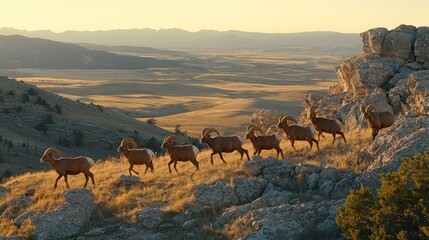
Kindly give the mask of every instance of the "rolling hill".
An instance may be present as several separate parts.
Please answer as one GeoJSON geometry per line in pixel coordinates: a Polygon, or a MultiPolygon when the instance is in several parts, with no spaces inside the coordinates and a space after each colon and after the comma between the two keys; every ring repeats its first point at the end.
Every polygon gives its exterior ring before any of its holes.
{"type": "Polygon", "coordinates": [[[117,156],[116,150],[122,138],[126,136],[130,136],[137,139],[140,145],[147,144],[151,137],[156,138],[151,140],[152,144],[159,146],[162,140],[168,132],[160,128],[135,120],[128,116],[111,109],[92,104],[86,104],[68,99],[38,88],[32,85],[4,77],[0,77],[0,134],[1,138],[0,151],[0,178],[6,175],[49,168],[48,164],[40,164],[39,159],[47,147],[56,147],[62,150],[65,156],[85,155],[97,159],[105,159],[109,156],[117,156]]]}
{"type": "Polygon", "coordinates": [[[141,29],[121,29],[105,31],[67,31],[59,33],[55,33],[49,30],[33,31],[18,30],[11,28],[0,28],[0,34],[5,35],[19,34],[24,36],[44,38],[63,42],[80,43],[88,43],[111,46],[120,45],[124,45],[157,48],[196,49],[200,48],[219,49],[277,49],[295,47],[315,47],[319,48],[324,47],[353,48],[360,49],[360,41],[359,34],[348,34],[324,31],[320,32],[284,33],[260,33],[237,31],[225,31],[203,30],[196,32],[191,32],[179,29],[164,29],[156,30],[147,28],[141,29]]]}
{"type": "Polygon", "coordinates": [[[89,50],[81,46],[37,38],[30,38],[18,35],[13,35],[9,36],[0,36],[0,68],[33,68],[56,69],[135,69],[158,68],[183,67],[183,65],[180,61],[172,60],[164,60],[146,57],[128,56],[115,54],[105,51],[101,51],[89,50]]]}

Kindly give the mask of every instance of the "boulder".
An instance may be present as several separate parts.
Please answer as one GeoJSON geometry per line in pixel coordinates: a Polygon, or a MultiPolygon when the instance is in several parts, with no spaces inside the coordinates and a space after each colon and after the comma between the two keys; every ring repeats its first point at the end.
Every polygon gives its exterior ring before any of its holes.
{"type": "Polygon", "coordinates": [[[6,209],[5,209],[0,217],[12,220],[14,219],[23,213],[24,213],[28,206],[29,206],[33,203],[31,199],[32,198],[30,198],[26,196],[19,196],[21,197],[16,197],[8,201],[6,209]]]}
{"type": "Polygon", "coordinates": [[[412,50],[414,42],[415,34],[415,27],[406,27],[408,26],[402,27],[401,26],[393,30],[386,34],[383,43],[381,56],[384,58],[393,59],[403,60],[404,62],[407,60],[413,60],[414,55],[412,50]]]}
{"type": "Polygon", "coordinates": [[[24,222],[25,221],[31,217],[34,216],[34,215],[36,211],[35,210],[31,210],[29,211],[24,213],[20,215],[13,220],[14,225],[18,227],[22,227],[21,226],[24,222]]]}
{"type": "Polygon", "coordinates": [[[141,180],[140,182],[140,178],[136,176],[130,176],[122,175],[118,177],[118,179],[114,182],[113,182],[112,186],[114,189],[117,188],[124,188],[128,190],[133,187],[144,187],[145,185],[141,180]]]}
{"type": "Polygon", "coordinates": [[[213,225],[216,228],[221,228],[225,225],[224,224],[231,222],[235,219],[239,217],[244,216],[250,209],[251,205],[250,204],[246,204],[244,205],[238,206],[234,206],[226,209],[223,213],[221,217],[216,220],[213,225]]]}
{"type": "Polygon", "coordinates": [[[383,43],[385,37],[389,31],[385,28],[374,28],[360,34],[361,39],[363,44],[363,49],[364,53],[375,54],[381,55],[382,51],[383,43]]]}
{"type": "Polygon", "coordinates": [[[148,228],[150,229],[158,227],[164,220],[164,216],[165,216],[164,212],[158,207],[153,207],[155,208],[147,208],[139,211],[135,213],[137,219],[137,223],[139,227],[148,228]]]}
{"type": "Polygon", "coordinates": [[[414,43],[414,53],[416,62],[422,63],[426,68],[429,68],[429,27],[419,27],[417,31],[416,39],[414,43]]]}
{"type": "Polygon", "coordinates": [[[258,109],[253,113],[251,117],[250,124],[253,124],[262,128],[264,132],[265,131],[268,131],[266,130],[271,129],[270,131],[275,131],[276,127],[275,127],[277,124],[279,119],[282,115],[281,113],[275,110],[269,109],[258,109]]]}
{"type": "Polygon", "coordinates": [[[409,76],[407,85],[409,90],[410,95],[407,99],[407,103],[410,107],[410,111],[415,114],[420,115],[429,115],[429,70],[418,71],[413,73],[409,76]]]}
{"type": "Polygon", "coordinates": [[[354,96],[361,96],[366,94],[368,88],[384,85],[394,74],[394,72],[400,67],[384,59],[380,55],[372,54],[360,54],[362,55],[355,56],[340,63],[340,65],[335,69],[343,89],[350,94],[354,96]]]}
{"type": "Polygon", "coordinates": [[[316,210],[314,209],[314,205],[308,204],[302,204],[296,205],[284,204],[279,206],[266,208],[262,208],[255,210],[249,212],[245,217],[250,219],[251,227],[255,232],[245,238],[248,239],[299,239],[304,230],[313,228],[316,217],[316,210]]]}
{"type": "Polygon", "coordinates": [[[34,234],[37,239],[56,239],[72,237],[84,231],[89,221],[93,211],[96,209],[94,195],[89,189],[72,189],[64,192],[63,195],[67,202],[61,205],[55,210],[42,213],[30,218],[30,220],[35,229],[34,234]]]}
{"type": "Polygon", "coordinates": [[[309,189],[315,189],[317,187],[319,179],[320,179],[320,174],[318,173],[313,173],[308,176],[307,184],[309,189]]]}
{"type": "Polygon", "coordinates": [[[1,198],[7,194],[10,193],[9,189],[2,186],[0,186],[0,198],[1,198]]]}
{"type": "Polygon", "coordinates": [[[261,196],[266,186],[268,181],[263,178],[234,178],[233,181],[235,193],[238,199],[239,204],[244,204],[249,203],[261,196]]]}

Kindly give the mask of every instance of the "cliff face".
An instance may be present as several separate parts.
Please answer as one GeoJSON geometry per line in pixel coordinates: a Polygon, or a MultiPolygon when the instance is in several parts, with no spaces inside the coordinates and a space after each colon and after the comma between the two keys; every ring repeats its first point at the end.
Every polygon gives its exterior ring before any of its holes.
{"type": "Polygon", "coordinates": [[[318,115],[322,115],[339,119],[343,122],[346,130],[350,131],[367,127],[367,122],[361,118],[360,106],[375,105],[377,111],[388,111],[395,114],[395,124],[386,130],[382,130],[370,147],[361,152],[362,161],[369,161],[370,164],[365,174],[357,179],[357,184],[364,183],[373,188],[378,185],[378,172],[394,170],[399,166],[401,157],[412,157],[417,151],[421,152],[429,149],[429,144],[426,140],[429,136],[428,121],[429,123],[429,27],[417,27],[406,25],[401,25],[390,31],[385,28],[374,28],[360,34],[363,45],[363,53],[341,62],[336,69],[339,83],[330,88],[328,96],[322,96],[306,95],[304,101],[305,109],[301,116],[301,122],[308,122],[309,117],[308,111],[311,106],[316,106],[318,115]]]}

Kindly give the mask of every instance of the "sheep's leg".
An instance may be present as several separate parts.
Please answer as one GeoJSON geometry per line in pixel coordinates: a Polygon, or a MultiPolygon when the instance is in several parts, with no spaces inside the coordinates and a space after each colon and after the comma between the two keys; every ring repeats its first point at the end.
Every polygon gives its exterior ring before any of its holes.
{"type": "Polygon", "coordinates": [[[139,174],[139,173],[133,169],[133,166],[135,165],[131,164],[130,165],[129,172],[131,177],[132,175],[131,171],[137,174],[138,176],[139,174]]]}
{"type": "Polygon", "coordinates": [[[311,140],[316,143],[317,149],[320,150],[318,142],[319,141],[314,138],[311,140]]]}
{"type": "Polygon", "coordinates": [[[176,171],[177,172],[178,172],[177,167],[176,169],[177,161],[175,161],[174,164],[174,168],[176,171]]]}
{"type": "Polygon", "coordinates": [[[191,160],[191,161],[193,164],[197,169],[198,171],[199,169],[199,164],[197,160],[195,159],[197,158],[191,160]]]}
{"type": "Polygon", "coordinates": [[[88,174],[92,181],[93,185],[95,185],[94,174],[89,171],[88,170],[88,174]]]}
{"type": "Polygon", "coordinates": [[[257,148],[254,152],[254,155],[257,155],[258,151],[258,150],[257,148]]]}
{"type": "Polygon", "coordinates": [[[171,174],[171,170],[170,165],[175,161],[171,159],[171,160],[168,164],[169,171],[171,174]]]}
{"type": "Polygon", "coordinates": [[[57,187],[57,183],[59,180],[63,175],[59,174],[59,175],[56,180],[54,185],[54,189],[58,188],[57,187]]]}
{"type": "Polygon", "coordinates": [[[247,150],[245,149],[243,149],[245,154],[246,154],[246,156],[248,160],[249,162],[250,160],[249,155],[247,150]]]}
{"type": "Polygon", "coordinates": [[[226,164],[226,161],[225,161],[221,152],[218,153],[220,157],[224,164],[226,164]]]}
{"type": "Polygon", "coordinates": [[[372,130],[372,138],[374,141],[377,134],[377,131],[374,127],[372,130]]]}
{"type": "Polygon", "coordinates": [[[336,139],[336,133],[333,133],[332,135],[333,137],[333,141],[332,143],[333,145],[336,139]]]}
{"type": "Polygon", "coordinates": [[[149,167],[149,166],[146,165],[146,168],[144,173],[145,175],[147,171],[149,167]]]}
{"type": "Polygon", "coordinates": [[[83,188],[86,188],[89,178],[89,176],[88,175],[84,173],[85,178],[86,180],[84,185],[83,188]]]}
{"type": "Polygon", "coordinates": [[[259,149],[258,154],[258,156],[260,156],[262,149],[259,149]]]}
{"type": "Polygon", "coordinates": [[[277,146],[277,147],[274,148],[277,150],[277,159],[279,156],[279,152],[281,155],[283,160],[284,158],[283,152],[281,148],[277,146]]]}
{"type": "Polygon", "coordinates": [[[294,146],[295,141],[294,140],[290,140],[292,146],[295,151],[296,149],[294,146]]]}
{"type": "Polygon", "coordinates": [[[65,182],[67,186],[68,189],[70,189],[68,182],[67,175],[66,173],[64,176],[65,182]]]}
{"type": "Polygon", "coordinates": [[[217,152],[212,152],[211,155],[211,164],[213,165],[214,164],[213,159],[213,155],[217,154],[215,153],[217,152]]]}
{"type": "Polygon", "coordinates": [[[310,146],[310,151],[312,148],[313,144],[312,140],[306,140],[309,142],[310,146]]]}
{"type": "Polygon", "coordinates": [[[347,143],[345,136],[343,132],[339,131],[340,132],[336,132],[341,135],[341,136],[344,140],[345,143],[347,143]]]}

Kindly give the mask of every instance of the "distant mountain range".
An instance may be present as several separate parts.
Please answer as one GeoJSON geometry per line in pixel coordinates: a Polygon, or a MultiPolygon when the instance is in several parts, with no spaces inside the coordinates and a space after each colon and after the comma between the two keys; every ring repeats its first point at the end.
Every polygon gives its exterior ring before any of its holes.
{"type": "Polygon", "coordinates": [[[154,68],[177,67],[182,67],[183,65],[180,61],[172,60],[164,60],[153,58],[124,55],[120,55],[104,51],[90,50],[79,45],[58,42],[39,38],[31,38],[18,35],[11,35],[9,36],[0,36],[0,68],[36,68],[59,69],[137,69],[154,68]]]}
{"type": "Polygon", "coordinates": [[[43,38],[57,41],[75,43],[88,43],[111,46],[124,45],[141,47],[162,48],[187,49],[209,48],[218,49],[248,49],[261,48],[259,49],[274,48],[279,49],[283,47],[322,47],[359,48],[361,44],[359,34],[349,34],[333,32],[313,32],[291,33],[259,33],[236,31],[223,31],[203,30],[196,32],[191,32],[179,29],[165,29],[157,30],[145,28],[146,29],[124,29],[104,31],[67,31],[59,33],[55,33],[49,30],[31,31],[12,29],[14,28],[0,28],[0,35],[15,35],[17,34],[29,37],[43,38]]]}

